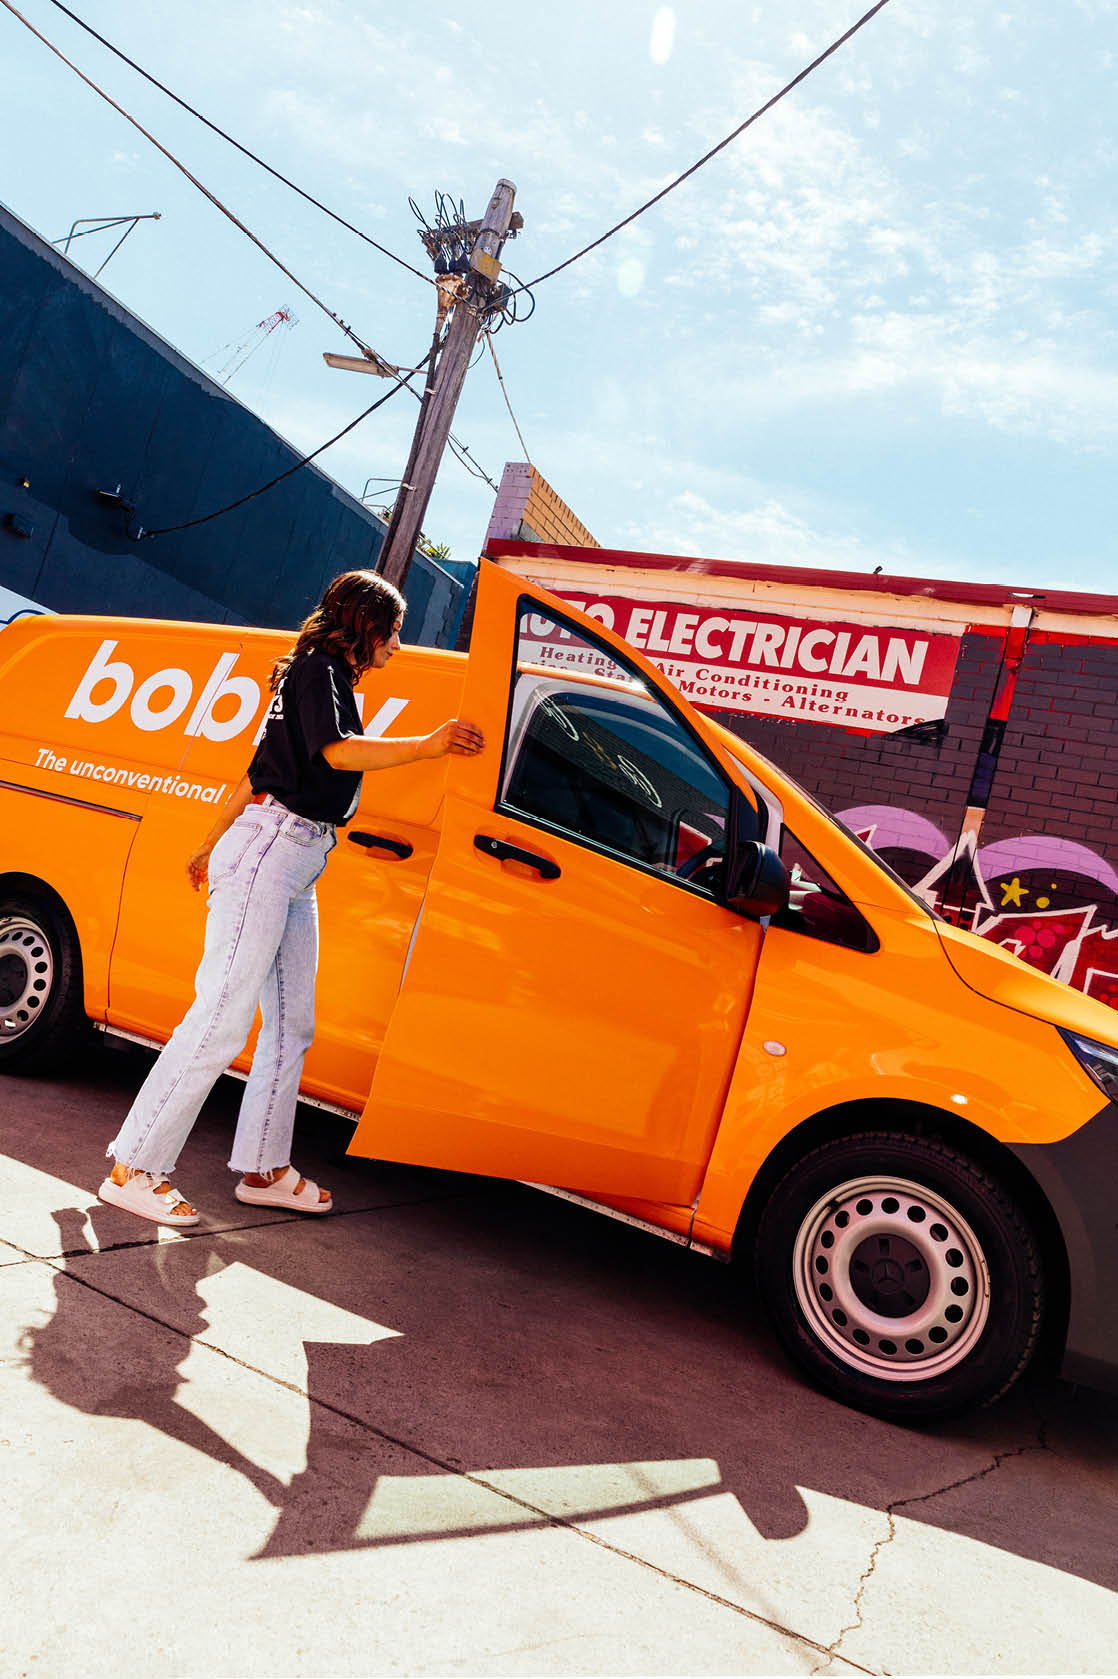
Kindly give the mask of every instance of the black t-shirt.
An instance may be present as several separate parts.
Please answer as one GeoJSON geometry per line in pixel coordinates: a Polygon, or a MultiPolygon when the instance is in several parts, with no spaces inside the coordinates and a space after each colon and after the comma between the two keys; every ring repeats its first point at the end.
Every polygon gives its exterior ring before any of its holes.
{"type": "Polygon", "coordinates": [[[360,795],[362,774],[332,768],[322,756],[322,748],[338,740],[363,735],[362,726],[353,693],[351,669],[343,659],[312,651],[296,658],[285,673],[268,712],[264,732],[247,772],[254,793],[268,793],[293,812],[316,821],[344,825],[355,813],[360,795]]]}

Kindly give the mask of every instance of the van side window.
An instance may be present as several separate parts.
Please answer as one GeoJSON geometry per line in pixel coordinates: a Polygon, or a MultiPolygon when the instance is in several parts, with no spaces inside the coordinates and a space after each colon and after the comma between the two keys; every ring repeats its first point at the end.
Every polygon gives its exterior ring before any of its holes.
{"type": "Polygon", "coordinates": [[[722,882],[730,800],[728,783],[684,725],[639,679],[605,650],[544,613],[525,611],[521,616],[501,805],[511,813],[540,823],[625,860],[668,875],[707,895],[718,896],[722,882]]]}
{"type": "Polygon", "coordinates": [[[790,895],[788,907],[773,919],[773,924],[812,937],[860,951],[873,952],[880,946],[873,929],[826,870],[788,828],[782,830],[781,856],[790,876],[790,895]]]}

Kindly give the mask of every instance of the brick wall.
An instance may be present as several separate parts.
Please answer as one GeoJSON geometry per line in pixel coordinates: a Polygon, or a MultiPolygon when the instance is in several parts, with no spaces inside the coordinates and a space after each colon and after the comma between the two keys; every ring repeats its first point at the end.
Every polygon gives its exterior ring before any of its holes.
{"type": "Polygon", "coordinates": [[[1118,794],[1118,649],[1112,644],[1038,641],[1029,644],[1021,668],[986,825],[992,838],[1006,838],[1025,824],[1063,832],[1088,845],[1116,852],[1115,805],[1118,794]]]}
{"type": "Polygon", "coordinates": [[[1118,716],[1118,647],[1112,642],[1039,640],[1026,648],[981,838],[979,878],[971,881],[968,902],[974,905],[974,930],[1008,945],[1035,966],[1118,1008],[1118,836],[1114,820],[1118,793],[1118,755],[1114,754],[1118,716]]]}
{"type": "Polygon", "coordinates": [[[530,463],[510,462],[505,465],[486,539],[486,545],[495,540],[523,540],[595,548],[601,546],[562,499],[530,463]]]}

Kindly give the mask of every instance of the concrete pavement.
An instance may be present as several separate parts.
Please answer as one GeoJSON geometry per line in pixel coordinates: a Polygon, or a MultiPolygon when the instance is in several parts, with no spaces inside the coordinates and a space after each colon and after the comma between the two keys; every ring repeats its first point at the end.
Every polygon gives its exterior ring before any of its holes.
{"type": "Polygon", "coordinates": [[[2,1675],[447,1675],[1112,1673],[1118,1649],[1118,1404],[1044,1380],[992,1410],[937,1430],[907,1431],[848,1411],[809,1389],[786,1364],[735,1274],[720,1266],[521,1187],[344,1159],[345,1125],[308,1109],[301,1116],[296,1164],[335,1188],[335,1213],[318,1221],[236,1204],[224,1162],[239,1087],[223,1080],[184,1153],[178,1180],[207,1218],[194,1232],[163,1232],[95,1201],[104,1150],[144,1073],[144,1051],[108,1047],[55,1080],[0,1079],[0,1586],[2,1675]]]}

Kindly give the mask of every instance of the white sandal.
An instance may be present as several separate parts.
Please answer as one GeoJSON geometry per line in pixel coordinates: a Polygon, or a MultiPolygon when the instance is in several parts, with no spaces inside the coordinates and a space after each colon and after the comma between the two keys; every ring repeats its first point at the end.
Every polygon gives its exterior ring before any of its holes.
{"type": "Polygon", "coordinates": [[[303,1188],[298,1190],[301,1174],[289,1165],[281,1175],[266,1185],[250,1185],[242,1180],[235,1188],[234,1195],[241,1202],[258,1205],[288,1207],[309,1214],[326,1213],[332,1209],[332,1195],[322,1202],[319,1198],[319,1187],[313,1180],[303,1179],[303,1188]]]}
{"type": "Polygon", "coordinates": [[[99,1187],[98,1197],[108,1204],[120,1207],[153,1222],[183,1228],[196,1225],[201,1221],[198,1212],[178,1213],[174,1209],[190,1204],[163,1176],[139,1170],[133,1171],[124,1184],[118,1184],[109,1175],[99,1187]],[[165,1183],[169,1185],[163,1192],[157,1193],[158,1186],[165,1183]]]}

